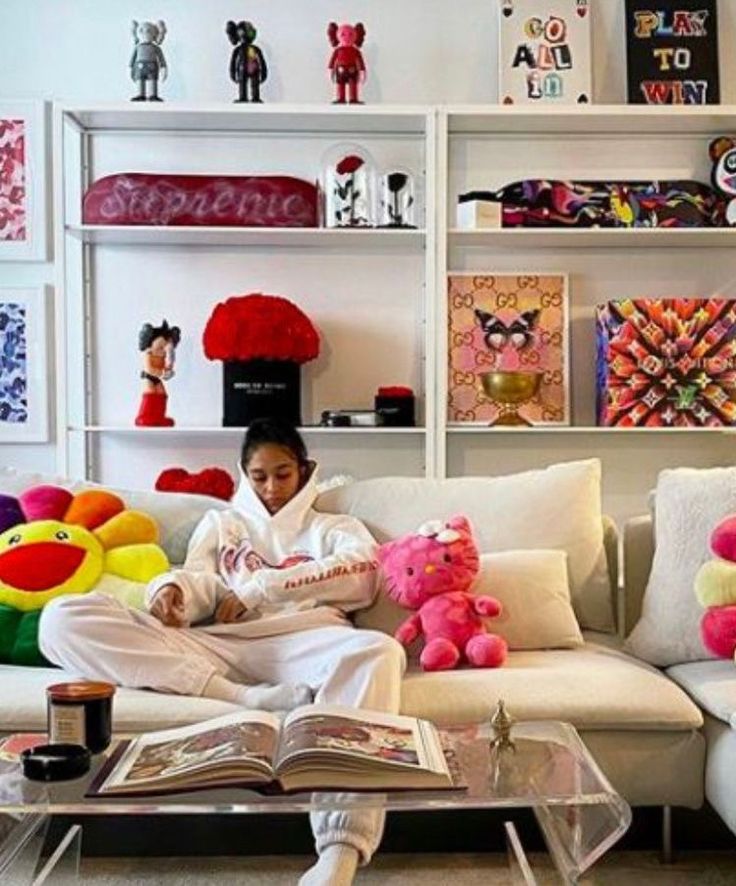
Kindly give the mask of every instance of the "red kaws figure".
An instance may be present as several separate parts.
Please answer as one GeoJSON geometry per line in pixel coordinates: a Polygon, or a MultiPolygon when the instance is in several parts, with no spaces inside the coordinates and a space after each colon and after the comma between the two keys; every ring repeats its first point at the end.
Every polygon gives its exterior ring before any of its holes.
{"type": "Polygon", "coordinates": [[[141,375],[144,385],[141,403],[135,421],[136,426],[150,426],[169,427],[175,424],[174,420],[166,415],[167,395],[163,380],[167,380],[174,376],[174,360],[175,350],[180,340],[180,329],[175,326],[171,328],[165,319],[158,328],[146,323],[139,332],[139,349],[143,354],[143,368],[141,375]]]}
{"type": "Polygon", "coordinates": [[[328,38],[331,44],[335,48],[328,65],[332,79],[337,85],[337,97],[334,103],[344,104],[346,100],[346,86],[348,86],[349,104],[361,104],[358,96],[360,84],[364,83],[366,79],[366,70],[364,60],[360,48],[363,44],[366,32],[362,22],[354,25],[331,22],[328,27],[328,38]]]}

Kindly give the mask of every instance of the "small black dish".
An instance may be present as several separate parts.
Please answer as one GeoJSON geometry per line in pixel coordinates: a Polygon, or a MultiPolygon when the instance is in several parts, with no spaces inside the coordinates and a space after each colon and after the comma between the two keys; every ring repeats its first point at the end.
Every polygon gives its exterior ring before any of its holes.
{"type": "Polygon", "coordinates": [[[91,763],[91,752],[86,748],[80,745],[59,743],[38,746],[34,748],[25,750],[21,754],[21,761],[24,775],[28,779],[47,782],[69,780],[79,777],[89,770],[91,763]]]}

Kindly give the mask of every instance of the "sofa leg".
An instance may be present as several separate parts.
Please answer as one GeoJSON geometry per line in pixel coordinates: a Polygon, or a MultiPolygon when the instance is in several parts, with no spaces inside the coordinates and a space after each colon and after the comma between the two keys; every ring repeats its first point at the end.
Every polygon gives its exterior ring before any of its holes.
{"type": "Polygon", "coordinates": [[[673,864],[672,836],[672,807],[668,805],[662,807],[662,836],[661,859],[661,864],[673,864]]]}

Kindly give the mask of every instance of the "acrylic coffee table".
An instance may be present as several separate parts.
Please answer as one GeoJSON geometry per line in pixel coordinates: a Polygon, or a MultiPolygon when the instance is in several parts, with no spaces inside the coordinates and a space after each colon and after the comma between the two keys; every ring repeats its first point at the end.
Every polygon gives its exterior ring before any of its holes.
{"type": "MultiPolygon", "coordinates": [[[[64,886],[77,881],[84,817],[90,815],[170,815],[284,813],[304,813],[317,809],[345,809],[378,805],[389,811],[412,811],[532,808],[562,882],[575,883],[627,830],[632,816],[628,805],[609,783],[571,725],[557,721],[517,722],[510,730],[514,748],[492,749],[490,724],[444,729],[468,785],[468,790],[435,792],[415,791],[380,794],[305,794],[269,798],[243,789],[192,792],[171,797],[84,799],[84,793],[104,757],[97,757],[90,773],[81,779],[47,785],[24,779],[17,764],[0,763],[0,816],[5,823],[18,821],[8,832],[0,849],[0,883],[64,886]],[[76,821],[50,856],[41,859],[44,827],[52,815],[64,815],[76,821]]],[[[505,825],[510,864],[518,882],[532,884],[536,881],[514,827],[510,822],[505,825]]]]}

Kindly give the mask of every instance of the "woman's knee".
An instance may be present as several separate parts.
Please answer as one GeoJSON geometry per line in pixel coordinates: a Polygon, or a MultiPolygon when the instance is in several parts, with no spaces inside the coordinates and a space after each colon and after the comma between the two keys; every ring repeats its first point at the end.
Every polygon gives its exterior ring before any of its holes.
{"type": "Polygon", "coordinates": [[[403,672],[406,665],[406,656],[403,646],[390,635],[376,630],[361,630],[356,632],[360,637],[360,645],[371,650],[374,656],[403,672]]]}
{"type": "Polygon", "coordinates": [[[86,594],[82,595],[67,595],[51,600],[43,609],[39,624],[39,647],[46,657],[53,661],[60,649],[68,648],[77,639],[82,636],[92,623],[90,618],[109,608],[109,603],[114,602],[99,594],[86,594]]]}

